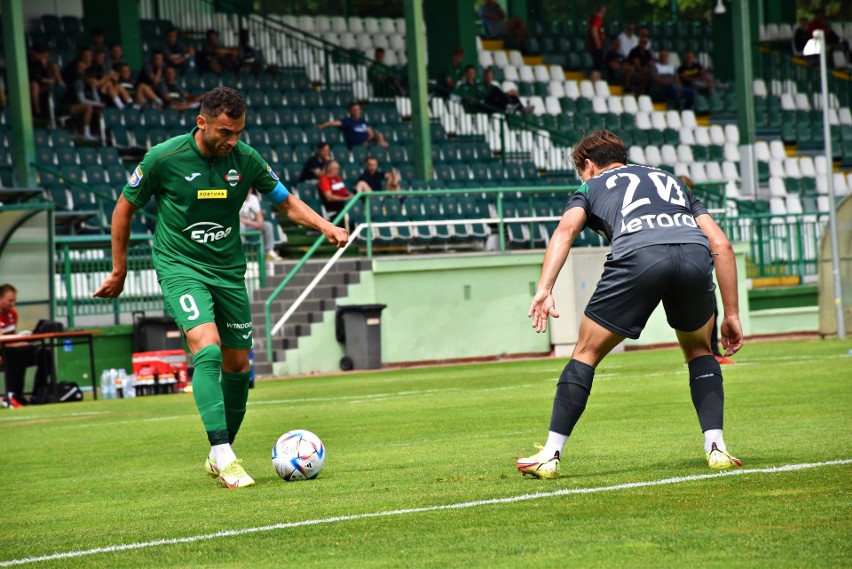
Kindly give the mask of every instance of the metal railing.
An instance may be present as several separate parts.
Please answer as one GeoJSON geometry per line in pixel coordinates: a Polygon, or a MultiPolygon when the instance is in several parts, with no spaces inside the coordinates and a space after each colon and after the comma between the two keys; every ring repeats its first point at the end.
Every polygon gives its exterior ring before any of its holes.
{"type": "Polygon", "coordinates": [[[825,260],[819,258],[819,245],[827,219],[826,212],[808,212],[800,214],[789,215],[757,214],[740,215],[723,220],[720,224],[731,242],[746,242],[750,245],[746,256],[747,264],[746,277],[751,278],[774,276],[796,276],[803,277],[817,275],[819,270],[819,264],[825,260]]]}

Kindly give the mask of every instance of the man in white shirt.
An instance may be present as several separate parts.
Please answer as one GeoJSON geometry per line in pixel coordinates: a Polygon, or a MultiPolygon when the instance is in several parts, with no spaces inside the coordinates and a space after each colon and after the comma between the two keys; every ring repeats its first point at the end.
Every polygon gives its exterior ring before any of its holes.
{"type": "Polygon", "coordinates": [[[629,22],[625,24],[625,30],[617,36],[620,43],[620,47],[619,51],[624,58],[627,58],[631,50],[639,45],[639,37],[635,33],[635,23],[629,22]]]}
{"type": "Polygon", "coordinates": [[[655,102],[667,102],[677,110],[690,109],[694,106],[695,92],[694,87],[682,85],[673,65],[669,61],[669,54],[667,50],[660,50],[657,60],[651,66],[651,95],[655,102]]]}
{"type": "Polygon", "coordinates": [[[240,232],[255,231],[259,230],[263,231],[263,235],[266,258],[269,261],[278,261],[283,259],[277,253],[274,248],[274,227],[272,222],[264,220],[260,201],[256,194],[254,189],[252,188],[247,195],[239,212],[240,222],[240,232]]]}

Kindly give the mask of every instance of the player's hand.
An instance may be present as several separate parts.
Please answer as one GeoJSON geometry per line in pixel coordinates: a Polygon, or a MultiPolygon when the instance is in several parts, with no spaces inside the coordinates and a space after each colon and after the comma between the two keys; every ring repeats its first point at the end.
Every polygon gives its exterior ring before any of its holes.
{"type": "Polygon", "coordinates": [[[534,297],[527,316],[532,317],[532,326],[538,333],[542,333],[547,330],[548,316],[555,318],[559,318],[559,314],[555,308],[555,302],[551,294],[546,291],[538,291],[534,297]]]}
{"type": "Polygon", "coordinates": [[[724,356],[728,357],[739,351],[743,344],[743,335],[741,323],[737,316],[725,316],[720,327],[722,345],[725,350],[724,356]]]}
{"type": "Polygon", "coordinates": [[[100,298],[115,298],[119,296],[123,290],[126,274],[122,274],[111,272],[107,277],[99,288],[99,289],[94,292],[93,297],[100,298]]]}
{"type": "Polygon", "coordinates": [[[342,248],[349,240],[349,235],[346,229],[332,225],[328,230],[324,232],[325,235],[329,242],[335,245],[339,248],[342,248]]]}

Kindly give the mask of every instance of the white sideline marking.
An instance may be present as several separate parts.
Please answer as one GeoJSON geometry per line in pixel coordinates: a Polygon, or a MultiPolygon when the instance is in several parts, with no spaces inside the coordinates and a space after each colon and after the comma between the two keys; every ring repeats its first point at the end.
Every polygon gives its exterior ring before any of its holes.
{"type": "Polygon", "coordinates": [[[666,485],[717,478],[750,474],[788,472],[828,466],[852,464],[852,459],[836,460],[812,463],[805,463],[763,468],[734,470],[662,479],[650,481],[626,483],[600,487],[565,489],[548,492],[539,492],[508,497],[449,504],[332,517],[233,530],[176,538],[163,539],[110,546],[2,561],[0,567],[5,567],[28,564],[43,561],[80,557],[103,553],[108,553],[154,547],[164,545],[180,544],[291,528],[383,517],[448,510],[464,509],[481,506],[505,504],[554,497],[578,494],[588,494],[666,485]]]}

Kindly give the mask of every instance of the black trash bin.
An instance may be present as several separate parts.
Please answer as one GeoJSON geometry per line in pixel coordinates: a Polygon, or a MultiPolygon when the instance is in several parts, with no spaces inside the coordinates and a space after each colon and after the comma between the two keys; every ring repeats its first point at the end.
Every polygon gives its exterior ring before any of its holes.
{"type": "Polygon", "coordinates": [[[146,316],[144,311],[137,311],[132,313],[134,329],[134,352],[142,352],[183,349],[183,337],[174,319],[167,316],[146,316]]]}
{"type": "Polygon", "coordinates": [[[343,371],[381,368],[381,312],[387,306],[383,304],[369,304],[367,305],[352,305],[338,306],[336,311],[335,328],[336,337],[338,341],[345,344],[347,355],[341,359],[340,366],[343,371]]]}

